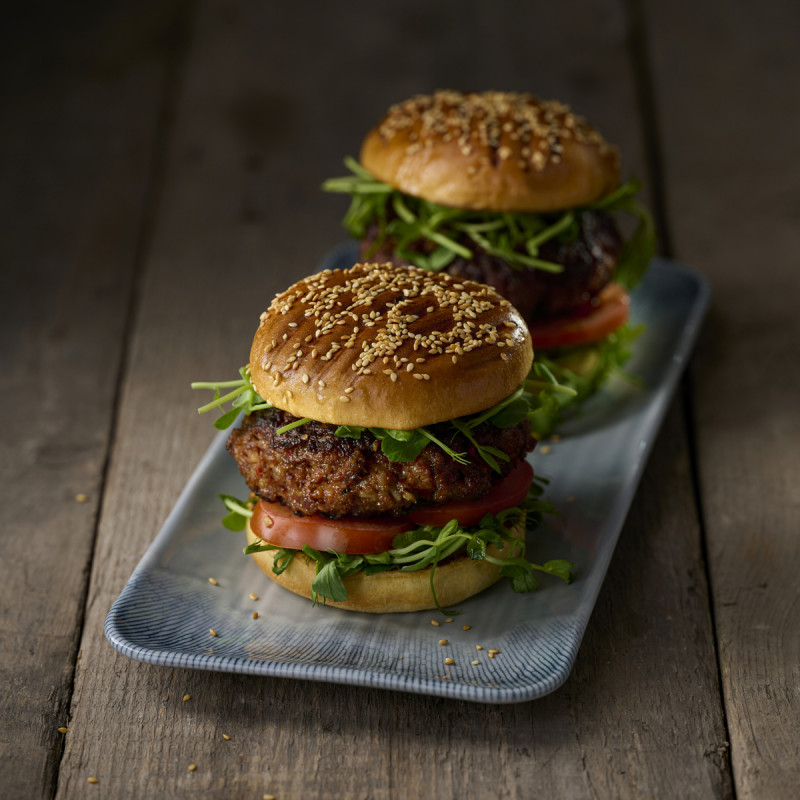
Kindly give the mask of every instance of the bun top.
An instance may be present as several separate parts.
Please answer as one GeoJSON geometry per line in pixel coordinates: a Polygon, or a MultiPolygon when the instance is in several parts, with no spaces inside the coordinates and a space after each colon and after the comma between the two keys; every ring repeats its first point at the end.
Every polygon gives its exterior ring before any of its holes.
{"type": "Polygon", "coordinates": [[[324,271],[302,280],[277,296],[262,316],[250,353],[250,378],[263,399],[290,414],[332,424],[408,430],[488,409],[517,389],[529,372],[533,357],[530,337],[521,315],[490,286],[417,269],[386,264],[357,264],[348,270],[324,271]]]}
{"type": "Polygon", "coordinates": [[[527,94],[498,92],[470,93],[439,91],[431,95],[418,95],[391,107],[379,124],[367,136],[361,149],[361,163],[373,176],[402,192],[438,204],[469,209],[502,212],[549,212],[590,204],[615,189],[619,183],[619,158],[616,150],[582,118],[573,114],[567,106],[555,101],[541,101],[527,94]]]}

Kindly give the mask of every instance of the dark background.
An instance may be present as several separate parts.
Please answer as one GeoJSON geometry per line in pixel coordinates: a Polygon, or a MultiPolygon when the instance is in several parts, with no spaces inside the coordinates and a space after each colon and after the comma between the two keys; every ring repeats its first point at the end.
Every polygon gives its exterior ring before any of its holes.
{"type": "Polygon", "coordinates": [[[0,32],[0,407],[3,419],[0,520],[0,797],[153,796],[529,797],[533,791],[557,797],[789,797],[798,787],[798,525],[800,224],[798,5],[790,2],[571,2],[203,3],[137,2],[18,4],[4,11],[0,32]],[[103,641],[102,621],[211,438],[186,386],[198,376],[224,375],[244,360],[256,318],[274,292],[314,269],[325,250],[343,238],[344,198],[319,191],[389,104],[415,93],[448,88],[522,90],[567,101],[622,149],[625,174],[639,175],[661,231],[661,250],[708,275],[715,297],[693,364],[657,442],[571,678],[543,701],[494,708],[339,686],[160,669],[126,660],[103,641]]]}

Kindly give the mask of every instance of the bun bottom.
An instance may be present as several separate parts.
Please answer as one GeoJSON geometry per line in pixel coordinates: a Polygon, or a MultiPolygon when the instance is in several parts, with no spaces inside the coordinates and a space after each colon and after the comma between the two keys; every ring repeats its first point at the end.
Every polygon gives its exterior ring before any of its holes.
{"type": "MultiPolygon", "coordinates": [[[[430,585],[431,567],[414,572],[386,571],[369,576],[358,573],[343,580],[348,596],[345,602],[325,601],[325,605],[348,610],[372,613],[389,613],[410,612],[436,608],[430,585]]],[[[486,561],[474,561],[465,554],[435,568],[434,585],[439,604],[443,607],[455,605],[491,586],[500,578],[499,567],[486,561]]],[[[276,551],[265,551],[252,554],[253,558],[266,575],[278,584],[296,594],[311,599],[311,583],[315,575],[315,562],[298,553],[279,576],[272,571],[276,551]]],[[[517,553],[518,545],[508,543],[502,549],[491,545],[487,551],[490,555],[509,557],[517,553]]],[[[511,530],[516,539],[525,540],[525,517],[511,530]]],[[[260,541],[248,526],[246,530],[248,544],[260,541]]]]}

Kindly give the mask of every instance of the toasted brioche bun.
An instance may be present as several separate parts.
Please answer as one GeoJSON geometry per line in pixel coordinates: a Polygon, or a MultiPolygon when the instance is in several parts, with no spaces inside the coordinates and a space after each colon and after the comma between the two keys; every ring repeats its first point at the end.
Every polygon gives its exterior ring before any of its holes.
{"type": "Polygon", "coordinates": [[[593,203],[619,185],[619,159],[616,150],[595,130],[563,104],[552,101],[540,101],[527,94],[497,92],[467,93],[440,91],[430,95],[419,95],[392,107],[378,125],[368,133],[361,150],[360,162],[374,177],[407,194],[438,204],[461,208],[499,212],[550,212],[593,203]]]}
{"type": "Polygon", "coordinates": [[[383,264],[357,264],[349,270],[325,271],[304,279],[277,296],[263,315],[250,352],[250,371],[253,384],[266,401],[290,414],[332,424],[409,430],[489,409],[517,389],[530,371],[533,353],[527,328],[518,312],[490,286],[417,269],[383,264]]]}
{"type": "MultiPolygon", "coordinates": [[[[359,573],[343,580],[348,596],[345,602],[326,601],[326,605],[349,610],[374,613],[412,612],[436,607],[431,591],[430,568],[412,572],[388,571],[369,576],[359,573]]],[[[494,584],[500,577],[498,566],[485,561],[474,561],[465,555],[436,567],[434,581],[437,599],[442,607],[455,605],[494,584]]],[[[315,562],[298,553],[279,576],[272,571],[276,551],[266,551],[251,554],[259,567],[275,582],[294,593],[310,599],[312,595],[311,586],[316,570],[315,562]]],[[[511,549],[517,550],[515,545],[507,544],[501,550],[491,545],[487,551],[490,555],[512,556],[511,549]]],[[[515,538],[524,539],[525,533],[524,517],[512,531],[515,538]]],[[[247,525],[246,533],[249,544],[261,541],[247,525]]]]}

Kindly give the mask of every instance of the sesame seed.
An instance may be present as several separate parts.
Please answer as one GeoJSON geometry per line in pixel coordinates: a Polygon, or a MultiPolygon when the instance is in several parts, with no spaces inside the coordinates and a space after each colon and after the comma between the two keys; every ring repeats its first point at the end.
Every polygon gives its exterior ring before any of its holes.
{"type": "Polygon", "coordinates": [[[339,397],[339,400],[342,402],[350,402],[350,398],[348,396],[344,395],[343,395],[339,397]]]}
{"type": "Polygon", "coordinates": [[[223,739],[227,741],[230,741],[231,737],[230,735],[223,733],[222,736],[223,739]]]}
{"type": "Polygon", "coordinates": [[[213,577],[209,577],[208,580],[209,583],[215,586],[217,586],[219,585],[218,581],[214,578],[213,577]]]}
{"type": "Polygon", "coordinates": [[[83,493],[79,493],[75,495],[75,501],[79,503],[83,503],[87,502],[89,498],[87,494],[83,493]]]}
{"type": "Polygon", "coordinates": [[[548,455],[551,451],[551,447],[547,445],[546,445],[539,447],[539,452],[543,455],[548,455]]]}
{"type": "Polygon", "coordinates": [[[345,392],[345,394],[349,394],[353,392],[354,390],[354,388],[353,387],[349,387],[344,390],[345,392]]]}
{"type": "Polygon", "coordinates": [[[197,767],[197,765],[193,763],[192,763],[187,766],[188,771],[192,772],[196,771],[197,767]]]}
{"type": "Polygon", "coordinates": [[[259,615],[257,611],[254,611],[251,616],[255,620],[259,618],[259,615]]]}
{"type": "Polygon", "coordinates": [[[210,627],[209,632],[212,637],[217,637],[218,635],[217,631],[215,629],[211,628],[210,627]]]}
{"type": "Polygon", "coordinates": [[[470,663],[474,666],[475,665],[479,665],[479,660],[474,660],[470,663]]]}
{"type": "Polygon", "coordinates": [[[95,784],[99,783],[99,779],[93,776],[91,776],[87,778],[87,782],[91,784],[95,784]]]}
{"type": "Polygon", "coordinates": [[[389,376],[392,382],[396,382],[398,378],[397,374],[395,372],[391,372],[389,376]]]}
{"type": "Polygon", "coordinates": [[[290,322],[289,324],[288,322],[288,326],[294,328],[298,327],[298,324],[294,322],[290,322]]]}
{"type": "Polygon", "coordinates": [[[256,594],[251,592],[249,595],[250,598],[255,601],[259,600],[259,596],[256,594]]]}
{"type": "Polygon", "coordinates": [[[445,665],[452,665],[455,663],[453,659],[449,657],[444,660],[445,665]]]}
{"type": "Polygon", "coordinates": [[[440,645],[446,645],[449,643],[447,639],[440,639],[438,643],[440,645]]]}
{"type": "Polygon", "coordinates": [[[451,623],[453,620],[453,618],[449,617],[445,619],[446,624],[447,623],[451,623]]]}
{"type": "Polygon", "coordinates": [[[263,517],[263,523],[265,527],[270,528],[273,526],[274,522],[273,518],[266,514],[264,514],[263,517]]]}
{"type": "Polygon", "coordinates": [[[309,376],[307,374],[303,374],[302,379],[303,384],[308,384],[310,380],[309,376]]]}
{"type": "Polygon", "coordinates": [[[468,624],[465,624],[462,629],[465,631],[472,629],[470,628],[472,627],[468,624]]]}
{"type": "Polygon", "coordinates": [[[483,646],[481,645],[476,645],[476,650],[480,651],[483,650],[483,646]]]}
{"type": "Polygon", "coordinates": [[[488,656],[490,659],[494,659],[495,655],[495,653],[491,652],[489,652],[488,656]]]}
{"type": "Polygon", "coordinates": [[[68,728],[66,727],[60,727],[56,730],[60,733],[65,734],[68,732],[68,728]]]}
{"type": "Polygon", "coordinates": [[[191,699],[191,695],[187,693],[182,697],[183,702],[187,702],[191,699]]]}
{"type": "Polygon", "coordinates": [[[435,627],[439,627],[440,626],[440,622],[438,620],[432,619],[431,621],[431,625],[435,627]]]}

